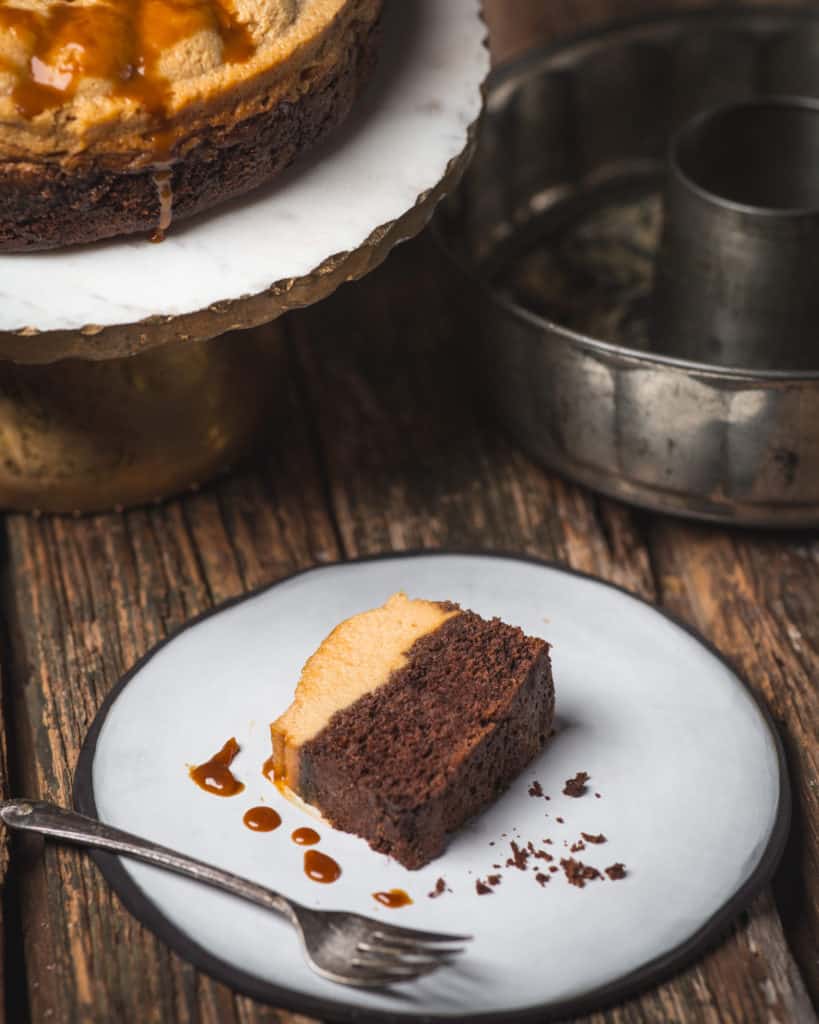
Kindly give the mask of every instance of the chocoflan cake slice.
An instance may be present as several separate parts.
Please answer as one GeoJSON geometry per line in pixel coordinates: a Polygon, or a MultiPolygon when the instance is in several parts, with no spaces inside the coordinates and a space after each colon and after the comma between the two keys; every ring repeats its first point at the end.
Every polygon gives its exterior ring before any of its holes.
{"type": "Polygon", "coordinates": [[[291,707],[271,725],[274,779],[319,811],[333,826],[364,837],[374,849],[390,855],[409,869],[419,868],[443,852],[449,835],[501,794],[544,745],[553,723],[554,695],[548,644],[496,619],[488,621],[451,603],[414,600],[399,592],[379,608],[356,615],[338,625],[305,664],[291,707]]]}

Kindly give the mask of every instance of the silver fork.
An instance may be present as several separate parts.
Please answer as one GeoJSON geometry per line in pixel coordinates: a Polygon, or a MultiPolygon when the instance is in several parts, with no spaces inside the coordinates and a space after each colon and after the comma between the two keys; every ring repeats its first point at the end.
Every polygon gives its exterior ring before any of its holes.
{"type": "Polygon", "coordinates": [[[383,923],[354,913],[313,910],[262,886],[144,839],[49,803],[24,800],[10,800],[0,804],[0,818],[10,828],[36,833],[71,844],[103,850],[145,862],[207,884],[282,915],[293,924],[300,938],[308,964],[318,975],[344,985],[365,988],[380,988],[399,982],[411,981],[452,963],[471,936],[419,931],[383,923]]]}

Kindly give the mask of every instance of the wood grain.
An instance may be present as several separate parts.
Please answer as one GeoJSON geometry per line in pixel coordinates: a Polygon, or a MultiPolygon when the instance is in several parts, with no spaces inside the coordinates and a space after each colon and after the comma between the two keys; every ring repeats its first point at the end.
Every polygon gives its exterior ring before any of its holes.
{"type": "MultiPolygon", "coordinates": [[[[665,605],[689,621],[696,621],[663,570],[666,547],[655,534],[654,518],[600,498],[540,471],[499,436],[483,416],[479,393],[468,375],[470,338],[461,336],[451,300],[437,283],[446,279],[446,267],[431,242],[423,239],[394,254],[386,271],[289,322],[304,364],[327,467],[329,485],[346,554],[353,556],[414,547],[489,548],[523,551],[594,573],[665,605]],[[409,289],[408,281],[425,299],[420,303],[397,297],[396,288],[409,289]],[[332,342],[346,324],[348,343],[343,350],[332,342]]],[[[616,1021],[807,1021],[815,1019],[806,990],[785,939],[779,914],[769,892],[760,897],[727,939],[697,965],[653,993],[596,1019],[616,1021]]],[[[720,539],[725,532],[662,523],[672,538],[679,529],[720,539]]],[[[727,584],[724,564],[713,564],[713,583],[727,584]]],[[[767,612],[756,604],[755,619],[766,629],[767,612]]],[[[687,544],[670,542],[685,565],[687,544]]],[[[730,612],[717,597],[715,608],[730,621],[730,612]]],[[[745,639],[744,649],[753,661],[757,647],[745,639]]],[[[800,707],[812,708],[812,693],[800,707]]],[[[806,923],[805,936],[818,934],[806,923]]]]}
{"type": "MultiPolygon", "coordinates": [[[[16,791],[70,805],[72,774],[83,738],[102,699],[121,673],[170,630],[219,601],[307,565],[338,556],[298,395],[283,368],[282,399],[271,427],[278,439],[252,473],[240,473],[198,496],[147,510],[81,520],[9,517],[6,523],[9,546],[9,574],[5,595],[16,685],[12,704],[17,725],[16,791]]],[[[40,845],[29,852],[21,884],[28,997],[33,1021],[165,1021],[260,1022],[286,1019],[209,981],[169,952],[125,913],[89,859],[73,850],[40,845]]]]}
{"type": "MultiPolygon", "coordinates": [[[[9,949],[8,943],[14,941],[10,933],[11,927],[17,923],[16,914],[8,912],[10,901],[17,894],[8,890],[10,859],[10,840],[4,828],[0,832],[0,891],[4,897],[0,905],[0,1008],[9,1007],[8,994],[6,983],[9,968],[17,969],[18,965],[14,960],[13,949],[9,949]]],[[[7,638],[3,635],[2,622],[0,622],[0,801],[10,795],[10,789],[8,769],[8,724],[5,719],[4,709],[7,705],[7,691],[8,683],[6,661],[8,650],[7,638]]],[[[2,562],[3,546],[0,540],[0,578],[4,570],[2,562]]]]}
{"type": "MultiPolygon", "coordinates": [[[[448,270],[430,240],[419,240],[396,253],[373,277],[264,332],[281,356],[281,394],[257,457],[230,477],[196,494],[159,507],[80,520],[7,517],[4,526],[6,553],[0,593],[2,705],[13,731],[8,763],[13,792],[68,801],[78,748],[100,703],[120,674],[154,643],[195,613],[301,567],[348,556],[419,547],[509,549],[560,560],[618,583],[690,620],[734,659],[774,715],[786,740],[796,791],[796,826],[774,893],[764,892],[719,945],[693,967],[636,1000],[585,1019],[596,1024],[807,1022],[816,1019],[803,978],[819,1000],[819,794],[816,684],[819,673],[819,542],[815,536],[760,535],[686,525],[631,511],[567,483],[533,465],[496,431],[475,388],[471,342],[443,285],[448,270]]],[[[24,995],[32,1022],[107,1022],[305,1023],[230,993],[174,956],[126,914],[86,856],[37,844],[13,849],[10,877],[16,880],[22,928],[6,936],[24,956],[6,1017],[16,1024],[24,995]]],[[[487,0],[498,55],[551,34],[654,5],[635,0],[487,0]]],[[[5,872],[7,848],[0,845],[0,872],[5,872]]]]}

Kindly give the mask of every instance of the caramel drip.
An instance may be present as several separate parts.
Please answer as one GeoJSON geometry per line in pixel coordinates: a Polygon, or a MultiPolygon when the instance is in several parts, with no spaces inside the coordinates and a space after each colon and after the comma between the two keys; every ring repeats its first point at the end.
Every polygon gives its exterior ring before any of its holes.
{"type": "Polygon", "coordinates": [[[373,898],[382,905],[391,909],[395,909],[410,905],[414,902],[411,897],[404,890],[396,889],[392,889],[387,891],[373,893],[373,898]]]}
{"type": "Polygon", "coordinates": [[[324,884],[330,884],[338,880],[342,873],[341,869],[337,862],[319,850],[311,849],[304,854],[304,872],[312,881],[324,884]]]}
{"type": "Polygon", "coordinates": [[[164,241],[166,232],[170,228],[173,217],[173,193],[171,172],[167,170],[160,170],[155,173],[154,180],[157,189],[160,210],[157,228],[151,237],[151,241],[157,243],[164,241]]]}
{"type": "Polygon", "coordinates": [[[309,846],[317,844],[320,840],[320,834],[311,828],[303,827],[295,830],[292,834],[292,841],[298,845],[309,846]]]}
{"type": "Polygon", "coordinates": [[[167,108],[171,85],[159,70],[163,53],[204,30],[217,35],[221,41],[223,63],[245,63],[257,50],[248,26],[238,20],[230,0],[109,0],[88,4],[67,0],[52,0],[44,12],[15,7],[9,0],[0,0],[0,35],[7,36],[27,58],[20,66],[8,58],[0,58],[0,72],[10,73],[15,80],[10,92],[18,112],[27,119],[59,107],[74,96],[82,79],[103,79],[111,95],[130,98],[147,112],[158,139],[157,149],[163,150],[162,137],[167,134],[167,108]]]}
{"type": "Polygon", "coordinates": [[[244,784],[237,780],[229,767],[239,752],[240,748],[235,738],[231,738],[224,745],[220,751],[215,754],[206,762],[200,765],[189,769],[189,774],[192,780],[202,789],[212,794],[222,797],[231,797],[239,794],[245,789],[244,784]]]}
{"type": "Polygon", "coordinates": [[[243,815],[243,822],[248,829],[257,832],[270,832],[275,830],[281,825],[282,819],[278,812],[274,808],[262,805],[250,809],[243,815]]]}

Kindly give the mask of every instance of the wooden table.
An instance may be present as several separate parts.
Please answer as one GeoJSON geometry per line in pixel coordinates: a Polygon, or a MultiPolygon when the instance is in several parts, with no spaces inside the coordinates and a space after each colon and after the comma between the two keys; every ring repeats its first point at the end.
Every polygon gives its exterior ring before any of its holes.
{"type": "MultiPolygon", "coordinates": [[[[428,239],[407,245],[365,283],[346,287],[331,301],[263,331],[281,352],[281,397],[258,456],[231,476],[195,495],[144,510],[73,520],[7,515],[0,531],[0,673],[2,677],[2,792],[70,802],[72,772],[85,731],[110,686],[143,652],[199,611],[306,566],[370,553],[421,547],[511,549],[561,561],[623,585],[689,620],[736,663],[770,709],[785,739],[794,785],[796,822],[775,887],[761,894],[720,945],[673,981],[589,1020],[619,1022],[800,1022],[816,1020],[810,1001],[819,998],[819,690],[819,535],[738,532],[678,522],[629,509],[557,478],[534,465],[501,436],[471,396],[466,371],[470,341],[435,286],[444,269],[428,239]]],[[[7,1020],[243,1024],[305,1020],[251,1002],[194,971],[127,915],[86,855],[41,844],[8,844],[1,840],[3,983],[7,1020]]],[[[611,15],[633,13],[650,6],[638,0],[489,0],[496,56],[507,56],[524,45],[611,15]]]]}

